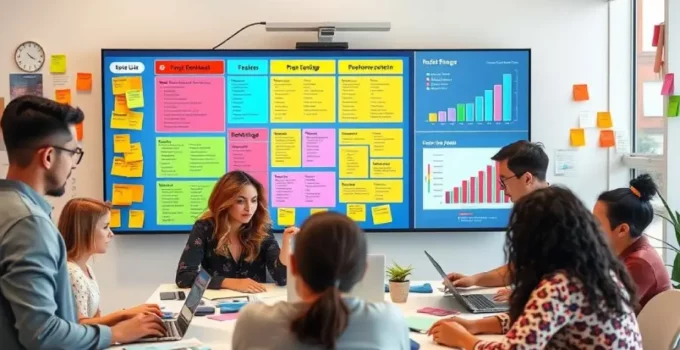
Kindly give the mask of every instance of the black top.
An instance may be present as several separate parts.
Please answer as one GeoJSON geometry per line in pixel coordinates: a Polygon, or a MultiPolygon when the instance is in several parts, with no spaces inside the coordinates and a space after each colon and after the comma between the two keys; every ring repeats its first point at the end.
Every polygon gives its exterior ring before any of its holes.
{"type": "Polygon", "coordinates": [[[238,262],[231,256],[222,256],[215,252],[217,241],[214,237],[214,223],[210,218],[196,221],[191,231],[186,245],[180,259],[176,275],[176,285],[181,288],[190,288],[198,274],[199,267],[207,271],[213,277],[208,286],[209,289],[220,289],[222,282],[225,278],[249,278],[260,283],[265,283],[267,270],[278,285],[287,285],[287,268],[279,261],[280,247],[271,232],[261,244],[259,255],[250,263],[246,262],[243,254],[238,262]]]}

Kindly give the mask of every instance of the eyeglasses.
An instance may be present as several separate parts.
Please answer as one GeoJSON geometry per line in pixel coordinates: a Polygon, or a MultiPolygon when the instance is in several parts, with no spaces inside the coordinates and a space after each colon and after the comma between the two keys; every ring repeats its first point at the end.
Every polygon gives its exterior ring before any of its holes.
{"type": "Polygon", "coordinates": [[[77,165],[81,162],[84,155],[84,150],[83,152],[82,148],[78,147],[75,149],[70,149],[59,146],[52,145],[48,147],[50,147],[63,151],[70,153],[74,158],[75,162],[76,166],[77,165]]]}
{"type": "Polygon", "coordinates": [[[504,190],[506,189],[505,181],[515,178],[518,178],[525,174],[523,173],[521,174],[516,174],[510,177],[506,178],[505,178],[501,176],[499,178],[499,184],[501,189],[504,190]]]}

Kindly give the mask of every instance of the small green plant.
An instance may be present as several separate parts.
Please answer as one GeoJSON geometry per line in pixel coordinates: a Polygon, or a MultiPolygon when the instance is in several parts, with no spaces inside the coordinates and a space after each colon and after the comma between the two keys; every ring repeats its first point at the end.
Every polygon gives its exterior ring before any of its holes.
{"type": "Polygon", "coordinates": [[[408,281],[408,276],[410,276],[413,270],[410,264],[408,267],[403,267],[393,261],[393,265],[387,269],[387,273],[390,282],[404,282],[408,281]]]}
{"type": "MultiPolygon", "coordinates": [[[[666,214],[655,214],[662,218],[673,226],[674,231],[677,242],[680,242],[680,213],[671,209],[663,196],[659,195],[659,199],[660,198],[667,212],[666,214]]],[[[671,280],[676,283],[675,288],[680,290],[680,250],[678,247],[674,246],[667,242],[664,243],[668,249],[676,254],[673,262],[671,274],[671,280]]]]}

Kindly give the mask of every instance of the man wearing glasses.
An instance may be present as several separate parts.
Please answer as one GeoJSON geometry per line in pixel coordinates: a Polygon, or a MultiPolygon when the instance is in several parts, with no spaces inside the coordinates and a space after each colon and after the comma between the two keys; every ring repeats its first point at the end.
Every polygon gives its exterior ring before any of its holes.
{"type": "MultiPolygon", "coordinates": [[[[522,140],[505,146],[490,159],[498,162],[499,184],[511,201],[515,201],[534,190],[550,186],[546,181],[546,177],[549,159],[541,144],[522,140]]],[[[510,285],[510,277],[508,273],[509,266],[507,264],[493,270],[469,276],[458,273],[451,273],[447,276],[455,286],[462,287],[476,286],[485,287],[500,287],[510,285]]],[[[507,301],[508,289],[501,289],[495,297],[497,301],[507,301]]]]}
{"type": "Polygon", "coordinates": [[[162,334],[163,326],[154,315],[143,315],[118,323],[112,327],[104,326],[80,325],[77,318],[67,266],[65,244],[51,217],[51,206],[42,196],[62,196],[65,192],[66,184],[77,164],[82,160],[83,152],[77,143],[75,126],[83,121],[84,116],[81,110],[40,97],[22,96],[11,101],[5,109],[0,123],[9,159],[9,169],[5,180],[0,180],[0,337],[3,349],[104,349],[117,342],[130,342],[151,334],[162,334]]]}

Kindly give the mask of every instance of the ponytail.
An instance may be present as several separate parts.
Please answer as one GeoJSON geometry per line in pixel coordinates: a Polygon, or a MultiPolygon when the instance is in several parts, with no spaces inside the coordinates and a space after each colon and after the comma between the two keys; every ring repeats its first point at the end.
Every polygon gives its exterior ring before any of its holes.
{"type": "Polygon", "coordinates": [[[326,289],[315,302],[308,306],[291,324],[291,330],[300,342],[312,345],[321,345],[328,349],[335,349],[337,339],[338,339],[348,326],[349,311],[342,299],[339,289],[333,286],[326,289]]]}

